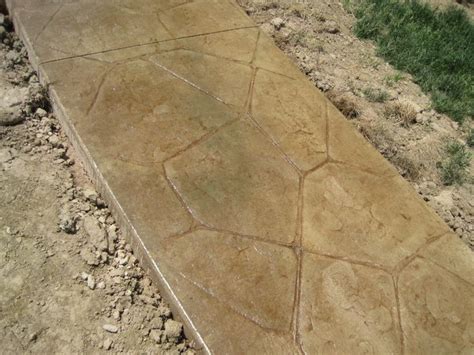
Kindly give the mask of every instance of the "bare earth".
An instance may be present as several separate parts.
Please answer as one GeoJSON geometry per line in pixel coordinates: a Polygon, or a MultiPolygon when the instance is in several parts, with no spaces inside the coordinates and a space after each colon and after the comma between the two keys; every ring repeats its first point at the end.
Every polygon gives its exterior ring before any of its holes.
{"type": "Polygon", "coordinates": [[[12,34],[3,33],[4,44],[0,45],[1,66],[0,71],[1,112],[0,139],[0,341],[2,354],[35,353],[96,353],[105,352],[191,354],[195,353],[184,336],[181,323],[173,321],[170,310],[133,255],[129,246],[122,237],[108,209],[93,188],[80,165],[74,162],[74,152],[67,142],[56,119],[49,111],[49,105],[35,74],[29,66],[21,42],[12,34]],[[4,125],[23,121],[13,126],[4,125]]]}
{"type": "MultiPolygon", "coordinates": [[[[359,40],[352,32],[356,20],[343,6],[340,0],[297,1],[279,0],[237,0],[245,10],[310,79],[346,116],[361,133],[382,153],[415,188],[431,206],[470,247],[474,249],[474,191],[472,183],[474,168],[472,161],[470,169],[471,182],[460,186],[444,186],[440,179],[438,164],[445,156],[443,149],[448,139],[456,139],[463,142],[469,129],[473,127],[473,121],[468,121],[462,128],[448,117],[431,110],[430,100],[412,80],[408,74],[398,72],[376,55],[376,48],[371,42],[359,40]],[[366,94],[367,90],[388,92],[388,99],[384,102],[372,102],[366,94]],[[404,112],[403,118],[392,113],[404,112]]],[[[437,0],[435,4],[444,6],[452,0],[437,0]]],[[[471,16],[474,11],[472,4],[465,8],[471,16]]]]}

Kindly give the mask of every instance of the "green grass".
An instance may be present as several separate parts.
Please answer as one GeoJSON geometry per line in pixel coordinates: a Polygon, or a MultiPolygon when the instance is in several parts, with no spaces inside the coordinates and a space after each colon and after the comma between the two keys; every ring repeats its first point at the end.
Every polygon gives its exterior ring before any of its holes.
{"type": "Polygon", "coordinates": [[[474,147],[474,128],[471,128],[469,132],[467,137],[466,142],[469,147],[474,147]]]}
{"type": "Polygon", "coordinates": [[[403,75],[400,73],[398,72],[392,75],[387,75],[384,79],[384,81],[387,86],[392,88],[401,81],[405,79],[403,75]]]}
{"type": "Polygon", "coordinates": [[[369,87],[364,89],[363,88],[362,92],[364,96],[368,101],[373,102],[383,103],[389,99],[389,94],[385,91],[381,89],[377,89],[369,87]]]}
{"type": "Polygon", "coordinates": [[[443,182],[447,185],[460,184],[464,183],[469,176],[468,170],[470,163],[471,158],[471,154],[468,150],[465,144],[456,141],[451,141],[446,145],[445,149],[447,156],[445,160],[441,164],[441,175],[443,182]]]}
{"type": "Polygon", "coordinates": [[[464,10],[453,7],[443,10],[435,9],[416,0],[362,0],[355,9],[356,22],[355,33],[361,38],[374,40],[377,44],[378,54],[399,70],[410,73],[424,92],[431,94],[433,106],[437,111],[450,115],[454,120],[461,122],[468,117],[472,119],[474,115],[474,23],[467,15],[464,10]]]}

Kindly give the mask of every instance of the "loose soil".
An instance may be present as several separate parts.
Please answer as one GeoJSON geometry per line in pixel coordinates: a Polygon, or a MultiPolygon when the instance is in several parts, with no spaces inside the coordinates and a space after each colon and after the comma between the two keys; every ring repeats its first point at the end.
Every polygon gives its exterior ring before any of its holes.
{"type": "MultiPolygon", "coordinates": [[[[1,32],[0,101],[0,341],[2,354],[35,353],[100,353],[104,352],[187,354],[194,354],[193,345],[184,337],[182,324],[173,320],[171,312],[155,286],[139,264],[117,226],[105,203],[95,191],[62,131],[59,123],[51,112],[48,99],[35,73],[29,65],[23,45],[14,34],[8,32],[1,32]]],[[[8,18],[2,15],[3,29],[12,30],[8,18]]]]}
{"type": "MultiPolygon", "coordinates": [[[[446,186],[441,182],[439,165],[446,157],[444,150],[447,141],[454,139],[464,143],[468,131],[473,128],[473,121],[468,121],[461,127],[448,117],[433,111],[430,100],[408,74],[399,72],[377,56],[375,47],[371,42],[359,40],[352,32],[356,19],[339,0],[276,1],[262,0],[237,0],[245,10],[308,77],[345,115],[351,122],[398,170],[413,186],[429,205],[442,217],[467,245],[474,249],[474,200],[472,179],[474,167],[472,163],[469,169],[471,179],[462,186],[446,186]]],[[[464,7],[472,17],[474,7],[468,4],[460,5],[453,1],[437,0],[435,6],[445,6],[449,3],[464,7]]]]}

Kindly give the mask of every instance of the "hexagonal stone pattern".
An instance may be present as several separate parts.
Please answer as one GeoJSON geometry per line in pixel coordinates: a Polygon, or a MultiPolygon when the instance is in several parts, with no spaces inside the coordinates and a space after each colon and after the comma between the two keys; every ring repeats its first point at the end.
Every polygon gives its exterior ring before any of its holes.
{"type": "Polygon", "coordinates": [[[234,312],[244,317],[266,329],[283,332],[287,332],[291,329],[292,312],[295,296],[297,261],[295,253],[289,248],[252,240],[225,233],[203,230],[199,230],[183,236],[167,239],[159,253],[161,263],[166,263],[167,267],[172,269],[186,279],[191,280],[196,286],[221,303],[226,304],[234,312]],[[263,290],[272,290],[272,292],[260,292],[263,290]],[[208,257],[202,258],[206,253],[208,257]]]}
{"type": "Polygon", "coordinates": [[[423,257],[443,268],[449,271],[473,285],[474,285],[473,260],[472,252],[465,244],[459,243],[457,235],[451,234],[447,234],[430,245],[420,253],[423,257]]]}
{"type": "Polygon", "coordinates": [[[55,111],[124,230],[129,233],[135,251],[161,285],[174,310],[204,353],[253,354],[349,353],[354,354],[470,353],[474,352],[473,256],[386,161],[342,116],[232,0],[6,0],[17,27],[44,82],[48,83],[55,111]]]}
{"type": "Polygon", "coordinates": [[[446,232],[448,228],[423,202],[406,182],[399,177],[377,176],[346,165],[329,163],[309,175],[305,181],[303,219],[303,246],[309,250],[319,253],[346,258],[351,260],[379,265],[389,269],[394,267],[405,258],[413,254],[432,238],[446,232]]]}
{"type": "Polygon", "coordinates": [[[444,269],[421,259],[416,259],[404,269],[399,280],[400,305],[405,352],[409,354],[422,353],[449,353],[470,354],[474,352],[474,286],[463,281],[444,269]]]}
{"type": "Polygon", "coordinates": [[[289,244],[295,239],[297,226],[298,175],[279,153],[251,123],[244,121],[238,121],[180,155],[165,164],[166,173],[187,205],[199,222],[208,227],[256,237],[266,240],[285,244],[289,244]]]}
{"type": "MultiPolygon", "coordinates": [[[[132,59],[127,61],[110,63],[81,58],[76,58],[71,60],[45,65],[49,78],[57,89],[65,94],[64,104],[77,128],[87,133],[84,137],[98,153],[105,158],[113,158],[141,165],[147,165],[163,161],[177,154],[196,141],[220,127],[239,118],[239,114],[232,111],[226,106],[168,73],[148,60],[142,59],[132,59]],[[84,78],[84,72],[89,80],[86,85],[80,85],[84,78]],[[161,90],[161,86],[166,86],[167,90],[161,90]]],[[[109,53],[92,58],[109,59],[109,53]]],[[[135,50],[128,50],[132,55],[135,50]]]]}
{"type": "Polygon", "coordinates": [[[375,354],[388,353],[392,354],[401,352],[399,327],[394,286],[390,275],[382,271],[358,265],[352,265],[344,261],[325,258],[306,253],[303,258],[301,288],[300,323],[299,332],[301,339],[303,351],[308,354],[347,354],[354,353],[375,354]]]}

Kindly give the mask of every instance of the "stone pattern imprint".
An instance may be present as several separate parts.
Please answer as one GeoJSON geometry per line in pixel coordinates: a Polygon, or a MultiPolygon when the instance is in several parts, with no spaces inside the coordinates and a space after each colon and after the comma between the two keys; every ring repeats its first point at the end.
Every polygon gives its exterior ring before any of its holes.
{"type": "Polygon", "coordinates": [[[359,353],[474,353],[474,277],[471,254],[384,159],[352,128],[330,102],[309,82],[231,0],[9,0],[9,8],[44,81],[48,83],[65,122],[80,139],[80,145],[112,194],[156,265],[154,270],[171,290],[181,316],[207,352],[236,354],[359,353]]]}

